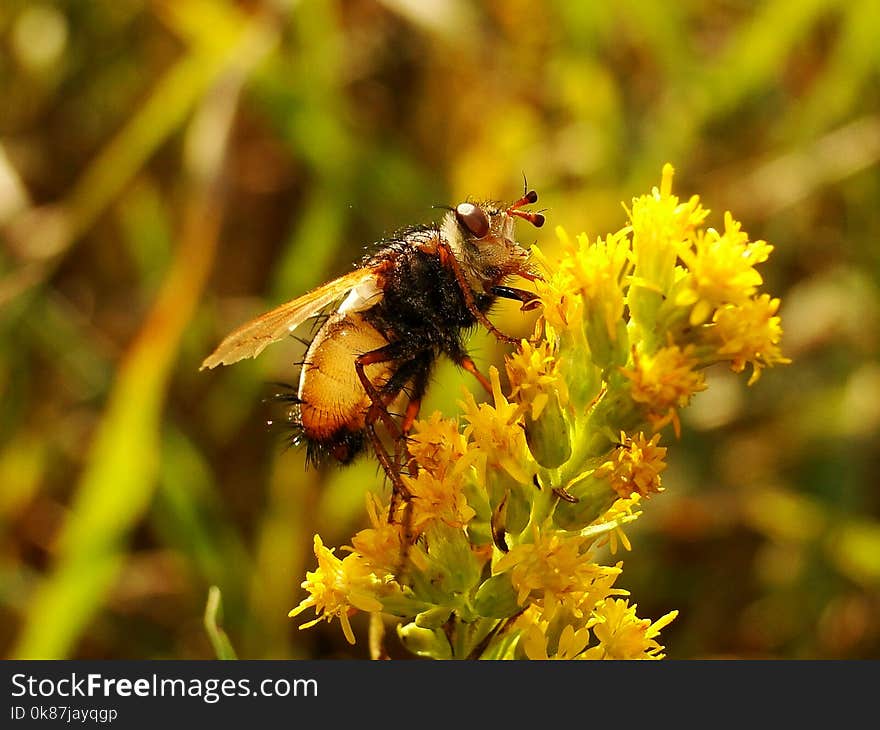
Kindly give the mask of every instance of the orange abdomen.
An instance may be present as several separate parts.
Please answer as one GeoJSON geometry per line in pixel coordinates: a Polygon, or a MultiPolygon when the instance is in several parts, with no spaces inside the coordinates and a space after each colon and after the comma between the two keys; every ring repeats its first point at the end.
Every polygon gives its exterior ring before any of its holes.
{"type": "MultiPolygon", "coordinates": [[[[360,432],[364,429],[366,413],[372,403],[357,374],[355,363],[357,356],[387,345],[389,341],[357,312],[343,314],[335,313],[325,322],[308,348],[300,377],[298,393],[301,425],[305,436],[315,443],[329,443],[337,441],[342,434],[360,432]]],[[[367,365],[364,373],[379,390],[393,374],[393,362],[367,365]]]]}

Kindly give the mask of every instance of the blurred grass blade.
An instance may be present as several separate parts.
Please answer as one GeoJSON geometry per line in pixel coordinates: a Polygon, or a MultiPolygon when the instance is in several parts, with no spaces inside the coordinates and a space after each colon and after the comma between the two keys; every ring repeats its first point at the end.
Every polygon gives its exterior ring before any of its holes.
{"type": "MultiPolygon", "coordinates": [[[[56,206],[26,209],[20,217],[11,221],[6,233],[10,243],[24,259],[37,262],[31,266],[23,265],[29,274],[17,287],[0,281],[0,294],[7,299],[17,296],[29,287],[41,282],[50,274],[59,257],[89,228],[157,149],[182,125],[198,102],[219,79],[240,69],[242,59],[254,55],[255,39],[258,46],[270,35],[274,35],[274,26],[268,18],[261,17],[245,25],[239,23],[239,34],[224,33],[220,43],[210,23],[202,25],[204,35],[213,37],[212,43],[189,37],[192,45],[188,52],[163,75],[139,109],[95,157],[75,182],[64,200],[56,206]]],[[[226,6],[222,3],[212,3],[216,14],[226,6]]],[[[174,17],[192,15],[177,12],[174,17]]]]}
{"type": "Polygon", "coordinates": [[[211,586],[208,593],[204,617],[204,625],[218,659],[225,660],[234,660],[238,658],[225,631],[219,625],[222,615],[222,601],[220,589],[216,586],[211,586]]]}
{"type": "Polygon", "coordinates": [[[752,171],[739,176],[726,193],[732,208],[749,212],[751,216],[765,218],[798,205],[809,196],[877,165],[880,160],[880,115],[871,115],[858,118],[784,154],[761,164],[754,165],[752,171]]]}
{"type": "Polygon", "coordinates": [[[162,444],[163,456],[155,500],[151,515],[151,525],[165,544],[185,558],[194,574],[209,584],[223,585],[227,609],[234,611],[242,602],[242,577],[238,568],[249,565],[252,560],[238,527],[231,518],[228,509],[216,487],[213,470],[207,457],[172,423],[164,429],[162,444]]]}
{"type": "MultiPolygon", "coordinates": [[[[211,150],[209,157],[213,165],[210,176],[204,160],[187,160],[198,184],[187,210],[177,252],[149,316],[119,366],[118,375],[92,445],[86,467],[76,491],[70,514],[58,541],[58,561],[52,573],[37,588],[13,655],[22,658],[58,658],[68,656],[83,629],[97,610],[121,567],[124,541],[151,502],[157,480],[160,451],[160,423],[166,391],[183,333],[191,320],[214,257],[222,214],[219,178],[222,156],[211,150]]],[[[224,147],[245,71],[257,64],[272,47],[277,36],[264,24],[255,22],[251,42],[237,48],[239,55],[232,67],[235,72],[224,78],[207,98],[201,112],[226,119],[224,138],[215,140],[224,147]]]]}

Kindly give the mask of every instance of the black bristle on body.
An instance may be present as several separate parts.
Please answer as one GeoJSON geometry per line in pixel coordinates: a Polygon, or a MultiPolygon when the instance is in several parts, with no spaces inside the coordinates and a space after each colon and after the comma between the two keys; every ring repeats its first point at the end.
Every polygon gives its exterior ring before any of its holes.
{"type": "MultiPolygon", "coordinates": [[[[311,321],[312,325],[310,331],[310,333],[313,339],[331,316],[331,313],[324,313],[314,316],[311,321]]],[[[311,341],[309,341],[308,346],[311,346],[311,341]]]]}
{"type": "Polygon", "coordinates": [[[279,382],[272,382],[267,385],[282,389],[282,392],[277,392],[270,395],[263,399],[263,402],[279,402],[294,405],[298,405],[302,402],[298,395],[298,389],[290,384],[279,382]]]}

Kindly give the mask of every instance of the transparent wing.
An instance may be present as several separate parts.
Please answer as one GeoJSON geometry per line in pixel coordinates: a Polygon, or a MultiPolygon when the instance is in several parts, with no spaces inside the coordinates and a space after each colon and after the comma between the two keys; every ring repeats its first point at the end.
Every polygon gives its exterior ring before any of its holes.
{"type": "Polygon", "coordinates": [[[270,344],[286,337],[303,322],[316,314],[354,288],[366,283],[375,290],[378,286],[377,275],[372,269],[356,269],[348,274],[329,282],[246,323],[228,335],[202,364],[201,369],[231,364],[243,359],[256,357],[270,344]]]}

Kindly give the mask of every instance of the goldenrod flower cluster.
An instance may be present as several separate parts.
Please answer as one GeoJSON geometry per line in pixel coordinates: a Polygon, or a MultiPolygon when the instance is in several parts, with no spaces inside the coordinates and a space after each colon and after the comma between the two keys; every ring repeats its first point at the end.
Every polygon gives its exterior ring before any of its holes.
{"type": "Polygon", "coordinates": [[[313,607],[318,621],[338,618],[348,641],[355,642],[349,616],[359,611],[397,616],[399,638],[417,655],[440,658],[662,659],[659,631],[678,614],[674,611],[654,621],[638,617],[626,591],[616,586],[623,563],[603,564],[601,555],[632,547],[622,527],[638,517],[644,500],[661,491],[666,452],[659,431],[669,424],[679,434],[679,413],[705,385],[704,368],[726,362],[735,373],[751,368],[750,385],[765,368],[788,362],[780,352],[779,300],[758,291],[763,279],[756,267],[766,261],[773,247],[762,241],[751,241],[728,212],[722,233],[705,225],[708,213],[696,195],[685,201],[672,194],[672,166],[664,166],[660,187],[632,201],[624,229],[592,242],[583,234],[572,240],[560,229],[561,254],[552,257],[536,247],[532,250],[544,273],[536,288],[544,306],[535,342],[525,342],[505,361],[509,392],[505,394],[497,368],[490,369],[491,402],[479,404],[470,394],[463,397],[460,419],[443,419],[438,413],[416,424],[408,445],[410,468],[402,478],[412,497],[388,521],[387,508],[374,495],[367,500],[371,526],[355,535],[341,558],[314,537],[318,567],[302,585],[309,594],[291,615],[313,607]]]}

